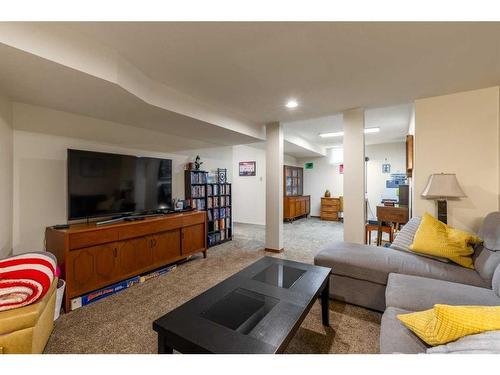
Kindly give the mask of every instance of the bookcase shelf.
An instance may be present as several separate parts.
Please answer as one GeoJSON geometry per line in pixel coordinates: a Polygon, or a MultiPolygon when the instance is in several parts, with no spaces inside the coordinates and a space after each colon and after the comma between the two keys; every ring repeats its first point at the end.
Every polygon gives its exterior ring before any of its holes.
{"type": "Polygon", "coordinates": [[[208,172],[204,171],[193,171],[185,170],[185,198],[190,201],[192,207],[198,210],[207,212],[207,236],[208,248],[228,241],[232,239],[232,209],[231,205],[232,199],[232,185],[226,182],[216,183],[208,183],[208,172]]]}

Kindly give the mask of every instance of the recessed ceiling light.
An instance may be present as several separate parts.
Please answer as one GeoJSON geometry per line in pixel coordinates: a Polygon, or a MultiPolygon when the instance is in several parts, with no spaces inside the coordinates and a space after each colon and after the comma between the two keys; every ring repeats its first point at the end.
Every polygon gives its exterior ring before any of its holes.
{"type": "MultiPolygon", "coordinates": [[[[343,130],[338,132],[322,133],[318,135],[323,138],[338,137],[342,137],[344,134],[343,130]]],[[[364,131],[365,134],[374,133],[378,133],[380,130],[379,126],[374,128],[365,128],[364,131]]]]}
{"type": "Polygon", "coordinates": [[[285,105],[287,108],[292,109],[297,107],[298,106],[298,102],[295,100],[292,99],[288,101],[285,105]]]}
{"type": "Polygon", "coordinates": [[[338,132],[322,133],[318,135],[323,138],[336,137],[340,137],[344,135],[344,132],[342,131],[338,132]]]}

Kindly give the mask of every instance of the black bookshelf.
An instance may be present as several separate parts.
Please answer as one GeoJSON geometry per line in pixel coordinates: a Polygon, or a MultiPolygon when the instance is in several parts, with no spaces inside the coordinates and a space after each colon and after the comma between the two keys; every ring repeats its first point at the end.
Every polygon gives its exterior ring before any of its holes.
{"type": "MultiPolygon", "coordinates": [[[[207,182],[208,172],[196,170],[185,170],[185,198],[190,201],[190,204],[194,209],[207,212],[207,237],[208,248],[232,240],[232,231],[233,227],[232,216],[232,187],[231,183],[224,182],[210,183],[207,182]]],[[[217,174],[217,179],[219,179],[219,170],[217,174]]]]}
{"type": "Polygon", "coordinates": [[[224,242],[232,240],[232,231],[233,227],[232,222],[232,185],[229,183],[223,182],[225,183],[208,183],[206,191],[207,195],[207,204],[208,238],[208,245],[209,247],[217,245],[224,242]]]}
{"type": "Polygon", "coordinates": [[[207,180],[208,172],[199,170],[185,170],[185,199],[190,201],[190,206],[195,209],[201,211],[206,210],[206,201],[207,180]]]}

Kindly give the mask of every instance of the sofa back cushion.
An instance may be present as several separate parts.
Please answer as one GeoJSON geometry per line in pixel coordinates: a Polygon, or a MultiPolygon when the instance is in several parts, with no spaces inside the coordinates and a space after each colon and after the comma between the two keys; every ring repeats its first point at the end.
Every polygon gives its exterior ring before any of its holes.
{"type": "Polygon", "coordinates": [[[496,268],[496,269],[493,275],[492,282],[492,288],[499,297],[500,297],[500,263],[496,268]]]}
{"type": "Polygon", "coordinates": [[[486,216],[479,230],[478,235],[483,241],[484,247],[492,251],[500,251],[500,212],[492,212],[486,216]]]}
{"type": "Polygon", "coordinates": [[[500,212],[492,212],[486,216],[478,232],[479,237],[483,239],[483,244],[477,247],[474,257],[474,267],[481,277],[489,284],[491,283],[495,270],[500,263],[500,212]]]}
{"type": "Polygon", "coordinates": [[[488,249],[482,245],[478,245],[475,252],[474,259],[474,267],[481,277],[486,281],[487,285],[491,285],[493,275],[497,267],[500,263],[500,251],[492,251],[488,249]]]}

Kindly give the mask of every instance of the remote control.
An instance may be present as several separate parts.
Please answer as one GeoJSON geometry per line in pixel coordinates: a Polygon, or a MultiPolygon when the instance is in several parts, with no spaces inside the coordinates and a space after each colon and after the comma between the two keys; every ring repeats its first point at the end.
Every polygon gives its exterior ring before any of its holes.
{"type": "Polygon", "coordinates": [[[58,224],[60,225],[55,225],[51,228],[58,230],[63,229],[68,229],[70,226],[67,224],[58,224]]]}

